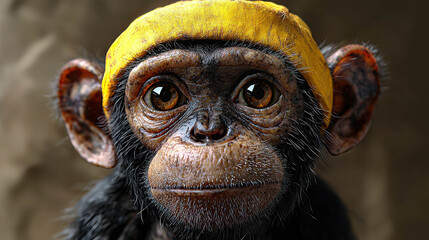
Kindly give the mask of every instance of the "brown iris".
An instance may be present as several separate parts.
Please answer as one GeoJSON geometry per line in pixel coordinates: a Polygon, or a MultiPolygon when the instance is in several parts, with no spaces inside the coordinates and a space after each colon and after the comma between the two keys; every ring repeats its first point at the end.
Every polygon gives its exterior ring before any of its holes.
{"type": "Polygon", "coordinates": [[[250,107],[255,108],[264,108],[270,105],[273,101],[274,96],[274,92],[271,86],[267,82],[263,81],[252,81],[248,83],[242,88],[242,89],[240,93],[239,101],[244,104],[250,107]]]}
{"type": "Polygon", "coordinates": [[[183,103],[183,98],[182,94],[178,88],[174,84],[170,83],[159,83],[151,87],[146,93],[144,97],[144,100],[146,104],[156,110],[165,111],[171,110],[179,106],[183,103]]]}

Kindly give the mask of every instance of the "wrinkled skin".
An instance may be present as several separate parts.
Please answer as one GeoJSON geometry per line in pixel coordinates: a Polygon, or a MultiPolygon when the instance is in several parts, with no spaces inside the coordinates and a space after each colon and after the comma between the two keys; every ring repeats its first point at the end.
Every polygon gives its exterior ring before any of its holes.
{"type": "Polygon", "coordinates": [[[187,42],[161,47],[152,51],[147,57],[133,62],[123,76],[112,99],[112,116],[105,128],[99,127],[104,115],[100,111],[97,119],[69,105],[98,109],[99,88],[84,92],[78,97],[74,97],[75,88],[88,81],[100,82],[100,73],[92,63],[82,60],[66,65],[60,77],[59,91],[60,107],[72,141],[80,153],[90,162],[107,167],[117,164],[111,176],[100,182],[78,205],[76,221],[64,233],[67,239],[143,239],[196,239],[353,239],[346,213],[340,201],[321,180],[316,181],[312,169],[323,145],[333,154],[341,154],[356,145],[367,132],[373,109],[379,93],[379,77],[375,59],[369,50],[360,45],[351,45],[329,54],[327,58],[334,78],[334,116],[329,127],[323,128],[323,113],[310,88],[286,57],[262,47],[234,43],[210,42],[187,42]],[[107,156],[94,146],[104,147],[114,145],[114,152],[107,156]]]}
{"type": "Polygon", "coordinates": [[[130,124],[134,132],[148,148],[153,149],[160,146],[149,167],[148,176],[152,196],[179,220],[187,224],[201,228],[216,229],[243,222],[265,209],[279,194],[283,177],[282,162],[270,145],[279,141],[279,136],[284,135],[293,120],[297,120],[297,109],[303,102],[294,107],[292,99],[299,99],[296,82],[282,60],[262,52],[245,48],[235,47],[219,49],[209,54],[204,54],[187,50],[173,50],[145,60],[132,70],[128,80],[126,92],[126,102],[130,124]],[[162,81],[176,83],[187,99],[188,103],[170,111],[157,111],[147,106],[142,99],[152,85],[162,81]],[[273,105],[260,109],[249,107],[237,100],[241,88],[250,81],[270,81],[273,87],[277,86],[280,96],[273,105]]]}

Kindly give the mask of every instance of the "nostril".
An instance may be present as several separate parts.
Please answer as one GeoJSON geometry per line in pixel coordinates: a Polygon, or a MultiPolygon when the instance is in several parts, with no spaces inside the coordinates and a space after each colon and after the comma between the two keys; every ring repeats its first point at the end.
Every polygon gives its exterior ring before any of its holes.
{"type": "Polygon", "coordinates": [[[206,142],[207,140],[207,136],[203,134],[196,132],[195,133],[195,128],[192,128],[190,134],[191,137],[194,141],[199,142],[206,142]]]}
{"type": "Polygon", "coordinates": [[[207,129],[206,129],[198,124],[191,129],[190,134],[191,139],[197,142],[203,142],[214,141],[219,140],[225,137],[227,133],[225,124],[221,123],[223,124],[218,125],[218,126],[207,129]]]}
{"type": "Polygon", "coordinates": [[[223,138],[226,134],[225,128],[223,127],[219,129],[218,130],[218,131],[214,133],[210,136],[208,137],[212,140],[219,140],[223,138]]]}

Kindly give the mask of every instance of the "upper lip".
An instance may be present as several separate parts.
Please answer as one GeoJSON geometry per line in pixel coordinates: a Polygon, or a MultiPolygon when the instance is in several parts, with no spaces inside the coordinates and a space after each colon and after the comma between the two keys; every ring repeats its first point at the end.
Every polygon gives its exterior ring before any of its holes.
{"type": "Polygon", "coordinates": [[[197,191],[206,190],[217,190],[236,189],[250,187],[255,187],[270,184],[278,184],[281,182],[277,181],[261,181],[257,182],[240,183],[236,184],[223,184],[213,185],[207,184],[209,185],[193,186],[170,186],[156,187],[152,187],[152,189],[167,190],[193,190],[197,191]]]}

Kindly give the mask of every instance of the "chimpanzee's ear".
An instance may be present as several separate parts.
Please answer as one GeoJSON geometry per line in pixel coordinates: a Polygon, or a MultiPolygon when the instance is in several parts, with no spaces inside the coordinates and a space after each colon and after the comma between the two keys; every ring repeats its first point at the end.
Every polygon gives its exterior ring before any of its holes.
{"type": "Polygon", "coordinates": [[[372,114],[380,92],[380,75],[378,65],[376,59],[369,49],[360,45],[348,45],[343,47],[327,57],[327,62],[330,68],[332,75],[334,92],[332,116],[331,123],[327,130],[331,134],[326,134],[325,144],[327,148],[332,155],[338,155],[347,151],[357,145],[367,133],[371,120],[372,114]]]}
{"type": "Polygon", "coordinates": [[[116,165],[115,151],[112,142],[108,129],[104,127],[106,119],[102,109],[102,97],[101,82],[103,74],[103,70],[98,64],[82,59],[75,59],[66,64],[62,69],[59,77],[57,93],[59,107],[71,141],[73,145],[82,157],[90,163],[107,168],[111,168],[116,165]]]}

